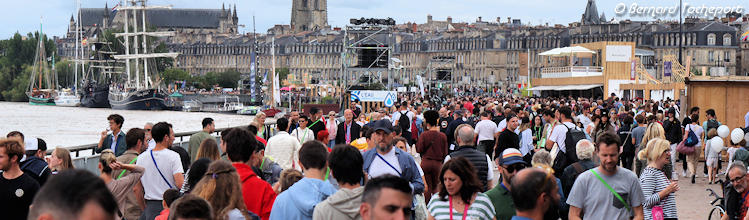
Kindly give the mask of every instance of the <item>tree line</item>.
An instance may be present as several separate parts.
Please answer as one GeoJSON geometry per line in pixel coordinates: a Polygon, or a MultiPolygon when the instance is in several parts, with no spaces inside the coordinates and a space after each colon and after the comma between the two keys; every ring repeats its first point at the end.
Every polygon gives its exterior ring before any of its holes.
{"type": "MultiPolygon", "coordinates": [[[[0,40],[0,101],[28,101],[27,97],[25,93],[28,91],[30,76],[32,69],[38,42],[40,37],[39,32],[29,33],[25,36],[21,35],[20,33],[16,32],[13,37],[4,40],[0,40]]],[[[56,49],[54,41],[45,35],[41,36],[45,46],[45,53],[50,57],[56,49]]]]}

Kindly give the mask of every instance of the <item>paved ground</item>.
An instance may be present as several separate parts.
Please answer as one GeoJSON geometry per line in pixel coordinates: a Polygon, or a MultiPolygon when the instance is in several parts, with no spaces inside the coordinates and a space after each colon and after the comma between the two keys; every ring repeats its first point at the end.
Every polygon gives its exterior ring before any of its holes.
{"type": "MultiPolygon", "coordinates": [[[[700,163],[697,167],[700,174],[696,179],[696,183],[691,185],[691,179],[679,176],[678,180],[679,182],[680,190],[676,192],[677,206],[677,210],[679,219],[690,220],[694,219],[698,220],[707,219],[709,213],[711,208],[709,204],[715,197],[709,197],[709,192],[705,191],[708,187],[716,191],[716,193],[722,194],[722,191],[718,185],[708,185],[707,178],[702,177],[701,171],[704,163],[700,163]]],[[[681,176],[681,162],[677,162],[678,172],[681,176]]],[[[723,163],[724,170],[727,163],[723,163]]],[[[720,179],[724,179],[724,176],[719,176],[720,179]]]]}

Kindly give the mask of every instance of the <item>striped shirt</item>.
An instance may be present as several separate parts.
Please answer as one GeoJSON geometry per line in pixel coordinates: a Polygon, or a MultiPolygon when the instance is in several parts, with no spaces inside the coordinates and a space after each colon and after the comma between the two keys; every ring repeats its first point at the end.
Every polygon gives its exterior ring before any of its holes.
{"type": "MultiPolygon", "coordinates": [[[[486,220],[491,219],[495,216],[495,212],[494,207],[491,202],[490,198],[483,193],[478,193],[473,203],[468,207],[466,219],[475,219],[486,220]]],[[[450,213],[451,211],[454,219],[463,219],[463,213],[459,213],[454,207],[450,210],[449,200],[443,200],[438,197],[440,196],[435,195],[431,199],[428,205],[429,214],[434,217],[435,220],[450,220],[450,213]]]]}
{"type": "Polygon", "coordinates": [[[641,174],[640,179],[642,190],[645,196],[645,200],[643,204],[644,216],[646,220],[652,220],[652,215],[651,211],[654,206],[660,206],[663,208],[664,218],[677,218],[677,213],[675,195],[673,192],[663,199],[660,199],[659,192],[665,189],[670,183],[670,182],[661,170],[651,167],[646,167],[641,174]]]}

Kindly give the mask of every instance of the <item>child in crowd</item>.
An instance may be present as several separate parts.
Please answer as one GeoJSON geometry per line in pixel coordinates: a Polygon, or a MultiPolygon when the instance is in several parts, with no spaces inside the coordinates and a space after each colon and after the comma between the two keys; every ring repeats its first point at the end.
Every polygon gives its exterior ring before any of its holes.
{"type": "Polygon", "coordinates": [[[155,216],[155,220],[167,220],[169,216],[170,209],[169,208],[173,202],[179,198],[180,197],[180,193],[178,190],[174,189],[169,189],[164,192],[163,197],[162,206],[163,204],[163,209],[160,214],[156,217],[155,216]]]}

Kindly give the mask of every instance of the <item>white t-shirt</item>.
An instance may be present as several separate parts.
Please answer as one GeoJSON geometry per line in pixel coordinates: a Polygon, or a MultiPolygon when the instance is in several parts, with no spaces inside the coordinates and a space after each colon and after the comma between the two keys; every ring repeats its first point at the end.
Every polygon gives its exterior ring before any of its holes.
{"type": "Polygon", "coordinates": [[[556,143],[561,151],[566,153],[566,145],[565,147],[566,134],[568,130],[568,127],[574,129],[575,127],[574,123],[568,122],[564,122],[564,125],[560,124],[555,126],[551,132],[550,137],[549,135],[549,140],[556,143]]]}
{"type": "MultiPolygon", "coordinates": [[[[488,170],[487,173],[487,181],[492,181],[494,178],[494,171],[493,173],[494,168],[494,164],[488,155],[486,155],[487,165],[488,170]]],[[[450,155],[447,155],[444,160],[443,163],[443,164],[450,160],[451,159],[450,155]]]]}
{"type": "Polygon", "coordinates": [[[479,134],[478,135],[477,143],[484,140],[493,140],[494,138],[495,129],[497,126],[493,121],[489,120],[480,120],[476,125],[475,134],[479,134]]]}
{"type": "Polygon", "coordinates": [[[174,175],[180,173],[184,173],[180,157],[178,153],[168,149],[162,149],[164,150],[155,151],[149,150],[142,153],[137,157],[136,165],[146,168],[141,180],[145,193],[144,198],[148,200],[163,200],[163,194],[167,189],[172,188],[179,189],[174,178],[174,175]],[[154,164],[154,160],[151,156],[151,151],[161,173],[161,175],[154,164]],[[165,182],[164,177],[169,183],[169,185],[165,182]]]}
{"type": "Polygon", "coordinates": [[[370,166],[368,173],[370,178],[373,178],[387,174],[391,174],[399,177],[402,171],[395,152],[395,147],[389,152],[383,155],[378,153],[382,158],[376,156],[370,166]],[[385,159],[388,163],[386,163],[381,159],[385,159]],[[393,167],[389,166],[392,165],[393,167]]]}
{"type": "MultiPolygon", "coordinates": [[[[415,116],[415,115],[413,112],[406,110],[402,111],[398,111],[394,113],[393,112],[392,119],[393,126],[395,126],[398,124],[397,122],[400,118],[402,114],[400,113],[402,112],[406,112],[406,114],[409,120],[409,124],[411,124],[411,122],[415,116]]],[[[406,130],[409,132],[413,131],[411,129],[412,126],[408,126],[410,127],[406,130]]]]}
{"type": "Polygon", "coordinates": [[[507,126],[507,119],[504,119],[498,124],[497,125],[495,132],[496,133],[502,132],[507,126]]]}

